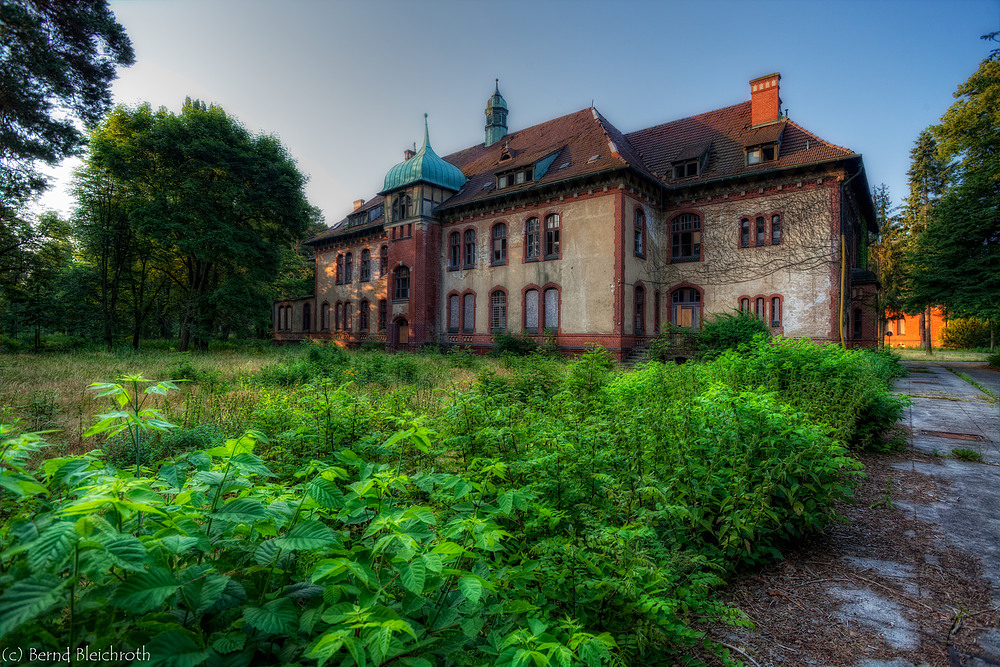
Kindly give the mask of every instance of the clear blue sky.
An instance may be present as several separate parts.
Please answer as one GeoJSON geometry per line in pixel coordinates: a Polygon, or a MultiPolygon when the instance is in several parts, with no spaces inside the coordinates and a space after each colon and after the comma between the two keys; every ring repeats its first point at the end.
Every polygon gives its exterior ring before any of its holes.
{"type": "MultiPolygon", "coordinates": [[[[219,104],[253,130],[278,135],[310,179],[307,194],[331,224],[346,215],[354,199],[371,197],[380,189],[385,172],[402,159],[403,149],[422,139],[423,112],[429,114],[431,143],[441,156],[483,141],[484,108],[497,76],[510,109],[511,132],[593,104],[624,133],[750,99],[748,80],[777,70],[781,75],[781,97],[791,119],[829,141],[863,154],[870,184],[887,183],[896,202],[905,196],[909,151],[920,130],[937,121],[952,102],[955,88],[974,71],[991,47],[978,37],[1000,28],[1000,0],[765,2],[536,0],[475,1],[305,0],[120,0],[110,4],[135,45],[137,64],[120,72],[114,88],[116,102],[131,105],[146,101],[178,112],[186,95],[219,104]]],[[[68,213],[71,201],[59,185],[40,204],[68,213]]]]}

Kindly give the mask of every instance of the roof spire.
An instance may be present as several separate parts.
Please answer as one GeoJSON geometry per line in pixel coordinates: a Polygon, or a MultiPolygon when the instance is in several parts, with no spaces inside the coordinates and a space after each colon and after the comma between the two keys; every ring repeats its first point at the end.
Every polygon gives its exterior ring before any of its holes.
{"type": "Polygon", "coordinates": [[[428,120],[428,115],[425,111],[424,115],[425,123],[425,128],[424,147],[429,147],[429,139],[428,120]]]}
{"type": "Polygon", "coordinates": [[[487,118],[486,129],[485,146],[490,146],[501,140],[507,133],[507,118],[508,109],[507,105],[499,90],[499,79],[495,78],[495,92],[488,101],[485,112],[487,118]]]}

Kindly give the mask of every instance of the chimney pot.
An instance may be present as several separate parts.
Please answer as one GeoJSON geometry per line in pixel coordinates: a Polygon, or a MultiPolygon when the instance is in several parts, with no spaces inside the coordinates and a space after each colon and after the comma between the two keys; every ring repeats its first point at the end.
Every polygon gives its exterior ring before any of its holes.
{"type": "Polygon", "coordinates": [[[751,125],[757,125],[777,121],[781,116],[781,101],[779,95],[779,89],[780,73],[773,73],[750,81],[751,91],[751,125]]]}
{"type": "Polygon", "coordinates": [[[365,200],[363,199],[358,199],[353,202],[354,209],[352,210],[356,210],[359,209],[363,204],[364,206],[365,200]]]}

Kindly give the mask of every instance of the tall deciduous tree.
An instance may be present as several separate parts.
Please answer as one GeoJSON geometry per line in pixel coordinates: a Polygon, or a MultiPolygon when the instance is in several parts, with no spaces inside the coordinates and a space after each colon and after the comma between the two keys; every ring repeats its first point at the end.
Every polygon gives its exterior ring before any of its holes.
{"type": "Polygon", "coordinates": [[[44,188],[45,182],[34,166],[38,161],[53,165],[83,145],[83,135],[74,122],[96,123],[111,105],[110,85],[117,67],[133,64],[134,56],[130,41],[108,6],[107,0],[1,0],[0,5],[0,216],[8,217],[27,198],[44,188]]]}
{"type": "Polygon", "coordinates": [[[955,184],[934,208],[925,226],[920,229],[909,260],[912,303],[920,305],[943,305],[952,314],[994,320],[1000,317],[1000,61],[988,58],[956,92],[956,100],[933,131],[939,139],[941,160],[953,161],[955,165],[955,184]]]}
{"type": "Polygon", "coordinates": [[[892,202],[888,188],[884,183],[873,189],[872,195],[878,229],[878,237],[869,246],[869,257],[871,267],[878,277],[880,285],[877,308],[881,315],[880,326],[884,327],[886,317],[897,317],[904,313],[903,292],[904,283],[903,266],[903,258],[909,235],[901,217],[892,202]]]}
{"type": "Polygon", "coordinates": [[[255,318],[268,313],[270,288],[280,267],[282,248],[303,236],[313,211],[302,192],[306,181],[281,143],[274,136],[252,134],[220,108],[188,99],[178,116],[162,108],[154,113],[147,105],[132,109],[117,107],[92,136],[90,166],[128,188],[128,216],[139,238],[146,239],[160,257],[158,266],[183,293],[179,349],[186,350],[193,344],[204,347],[217,329],[253,328],[255,318]]]}

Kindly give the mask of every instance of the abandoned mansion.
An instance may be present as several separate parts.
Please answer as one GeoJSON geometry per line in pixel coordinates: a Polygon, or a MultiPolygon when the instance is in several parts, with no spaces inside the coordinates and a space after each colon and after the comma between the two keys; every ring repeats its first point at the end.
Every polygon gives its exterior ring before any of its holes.
{"type": "Polygon", "coordinates": [[[866,268],[867,239],[876,231],[873,207],[861,155],[815,136],[782,113],[778,73],[750,80],[750,101],[624,134],[592,107],[518,131],[508,132],[508,105],[497,88],[486,105],[485,141],[442,158],[433,151],[426,127],[422,147],[389,170],[376,197],[355,201],[353,213],[307,242],[315,254],[315,294],[274,303],[274,336],[277,341],[328,340],[350,346],[376,341],[390,349],[415,349],[429,343],[488,350],[498,332],[529,335],[571,353],[598,342],[620,358],[669,326],[698,328],[707,314],[744,309],[765,320],[775,334],[871,346],[876,340],[875,277],[866,268]]]}

